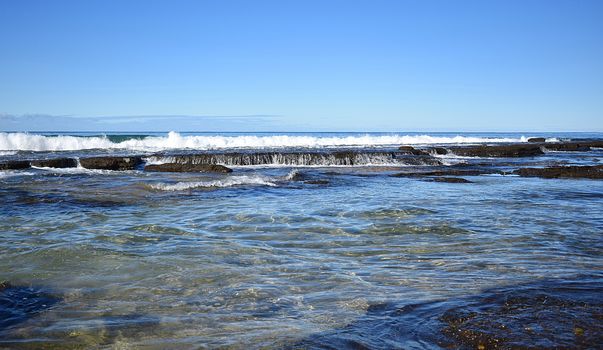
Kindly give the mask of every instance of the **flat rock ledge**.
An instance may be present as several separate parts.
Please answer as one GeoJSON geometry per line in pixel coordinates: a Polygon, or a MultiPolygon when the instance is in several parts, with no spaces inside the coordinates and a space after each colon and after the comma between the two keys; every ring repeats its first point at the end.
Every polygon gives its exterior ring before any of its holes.
{"type": "Polygon", "coordinates": [[[80,159],[81,166],[88,169],[109,170],[123,171],[126,170],[133,170],[144,162],[141,157],[92,157],[90,158],[84,158],[80,159]]]}
{"type": "Polygon", "coordinates": [[[35,160],[30,162],[31,166],[35,167],[39,167],[62,168],[73,168],[77,167],[77,160],[72,158],[59,158],[55,159],[51,159],[35,160]]]}
{"type": "Polygon", "coordinates": [[[520,168],[513,173],[523,177],[557,178],[576,178],[599,179],[603,179],[603,165],[596,166],[559,166],[543,168],[520,168]]]}
{"type": "Polygon", "coordinates": [[[401,154],[412,155],[429,156],[429,153],[425,151],[417,149],[411,146],[400,146],[398,149],[401,154]]]}
{"type": "Polygon", "coordinates": [[[223,165],[215,164],[203,164],[181,163],[165,163],[163,164],[149,164],[144,167],[144,171],[155,172],[201,172],[224,173],[229,173],[233,170],[223,165]]]}
{"type": "Polygon", "coordinates": [[[468,146],[450,148],[450,151],[454,154],[461,156],[476,157],[531,157],[544,154],[544,153],[539,144],[511,144],[507,145],[490,145],[468,146]]]}

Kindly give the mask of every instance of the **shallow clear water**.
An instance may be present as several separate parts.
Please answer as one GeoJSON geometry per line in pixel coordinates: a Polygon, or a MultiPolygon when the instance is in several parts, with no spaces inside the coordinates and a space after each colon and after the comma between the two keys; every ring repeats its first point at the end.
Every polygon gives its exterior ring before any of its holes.
{"type": "MultiPolygon", "coordinates": [[[[0,331],[0,347],[104,347],[193,348],[201,346],[245,348],[289,346],[321,332],[337,330],[363,317],[371,305],[392,302],[402,305],[473,295],[487,288],[517,285],[541,279],[564,279],[579,275],[601,275],[603,264],[603,182],[595,180],[557,180],[503,176],[470,176],[471,184],[428,182],[420,179],[389,177],[397,169],[352,167],[297,169],[304,178],[326,180],[328,184],[311,184],[291,179],[292,168],[238,168],[230,175],[185,174],[37,169],[3,172],[0,181],[0,280],[40,289],[60,299],[39,313],[18,318],[0,331]]],[[[552,153],[538,159],[502,160],[501,169],[512,167],[508,163],[596,163],[603,159],[603,151],[584,153],[552,153]]]]}

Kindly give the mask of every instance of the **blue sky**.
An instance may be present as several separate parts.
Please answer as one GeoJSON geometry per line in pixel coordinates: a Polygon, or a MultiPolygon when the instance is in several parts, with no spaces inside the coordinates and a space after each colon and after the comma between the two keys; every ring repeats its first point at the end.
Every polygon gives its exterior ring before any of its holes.
{"type": "Polygon", "coordinates": [[[261,131],[603,131],[603,1],[564,0],[442,1],[397,0],[334,1],[217,1],[60,1],[0,0],[0,130],[78,130],[115,131],[126,130],[261,131]]]}

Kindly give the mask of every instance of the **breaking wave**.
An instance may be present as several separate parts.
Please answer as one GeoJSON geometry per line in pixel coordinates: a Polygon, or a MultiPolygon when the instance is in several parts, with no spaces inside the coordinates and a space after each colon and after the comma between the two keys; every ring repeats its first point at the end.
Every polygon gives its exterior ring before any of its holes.
{"type": "Polygon", "coordinates": [[[124,149],[144,151],[156,151],[172,149],[187,149],[204,150],[227,149],[250,149],[283,148],[287,147],[298,148],[360,147],[435,144],[450,144],[508,142],[527,142],[527,137],[515,138],[501,138],[466,136],[461,136],[399,135],[353,135],[336,137],[291,135],[241,136],[184,136],[176,132],[171,132],[166,136],[149,136],[142,138],[133,138],[118,142],[114,142],[105,136],[86,137],[61,135],[57,136],[49,136],[25,133],[0,133],[0,151],[60,151],[94,149],[124,149]]]}
{"type": "Polygon", "coordinates": [[[270,179],[262,176],[255,175],[251,176],[247,175],[241,175],[239,176],[232,176],[222,179],[206,181],[186,182],[179,182],[174,184],[158,183],[149,185],[149,187],[156,190],[169,191],[180,191],[198,188],[219,188],[246,185],[252,185],[269,186],[273,187],[278,185],[270,179]]]}
{"type": "Polygon", "coordinates": [[[30,176],[37,175],[33,172],[9,170],[5,170],[7,171],[0,171],[0,179],[5,178],[20,176],[30,176]]]}
{"type": "Polygon", "coordinates": [[[77,167],[65,168],[41,167],[35,166],[31,166],[31,168],[49,173],[57,174],[76,175],[82,174],[93,175],[118,175],[127,173],[132,174],[136,173],[136,170],[116,170],[94,169],[83,168],[79,163],[77,167]]]}

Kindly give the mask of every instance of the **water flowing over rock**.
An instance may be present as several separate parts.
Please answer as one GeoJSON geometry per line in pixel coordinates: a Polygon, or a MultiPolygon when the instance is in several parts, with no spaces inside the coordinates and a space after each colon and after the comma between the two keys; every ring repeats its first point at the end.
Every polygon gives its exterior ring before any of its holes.
{"type": "Polygon", "coordinates": [[[163,164],[154,164],[146,165],[144,169],[145,171],[156,172],[205,172],[224,173],[228,173],[233,171],[229,168],[222,165],[214,164],[202,164],[180,163],[165,163],[163,164]]]}
{"type": "Polygon", "coordinates": [[[5,281],[0,283],[0,332],[11,327],[24,322],[38,314],[49,309],[55,304],[59,302],[60,298],[51,294],[44,290],[36,287],[14,285],[5,281]]]}
{"type": "Polygon", "coordinates": [[[429,153],[439,155],[444,155],[448,154],[449,151],[445,148],[441,147],[431,147],[433,148],[429,148],[428,151],[429,153]]]}
{"type": "Polygon", "coordinates": [[[586,349],[599,348],[603,340],[603,324],[601,318],[603,307],[600,294],[603,290],[601,279],[578,276],[575,280],[563,281],[553,280],[487,290],[477,295],[461,298],[398,306],[394,303],[371,305],[365,316],[345,327],[313,335],[285,348],[290,349],[337,349],[342,348],[365,349],[586,349]]]}
{"type": "Polygon", "coordinates": [[[281,165],[286,166],[338,166],[371,165],[441,165],[440,161],[430,156],[423,156],[407,155],[401,152],[378,152],[339,151],[335,152],[281,152],[217,153],[174,155],[157,155],[146,159],[149,164],[158,163],[203,164],[219,164],[227,166],[281,165]]]}

